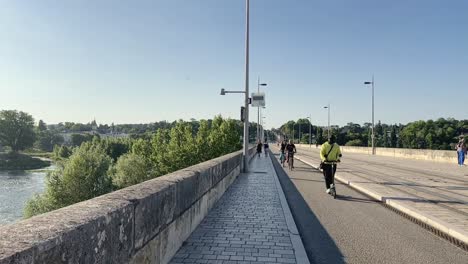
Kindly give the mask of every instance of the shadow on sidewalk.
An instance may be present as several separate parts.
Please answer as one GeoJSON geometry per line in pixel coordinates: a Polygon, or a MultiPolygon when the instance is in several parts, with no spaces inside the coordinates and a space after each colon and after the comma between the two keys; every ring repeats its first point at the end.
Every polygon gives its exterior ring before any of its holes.
{"type": "Polygon", "coordinates": [[[283,169],[274,155],[269,155],[272,161],[285,195],[305,247],[310,263],[327,263],[342,264],[346,263],[342,253],[332,238],[322,225],[316,216],[311,210],[307,203],[283,169]]]}

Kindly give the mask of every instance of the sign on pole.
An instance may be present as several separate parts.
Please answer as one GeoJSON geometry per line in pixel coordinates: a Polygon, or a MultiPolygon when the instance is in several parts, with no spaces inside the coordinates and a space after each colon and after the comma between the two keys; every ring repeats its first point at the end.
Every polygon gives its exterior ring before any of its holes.
{"type": "Polygon", "coordinates": [[[252,93],[252,106],[255,107],[265,107],[265,93],[261,92],[259,93],[252,93]]]}

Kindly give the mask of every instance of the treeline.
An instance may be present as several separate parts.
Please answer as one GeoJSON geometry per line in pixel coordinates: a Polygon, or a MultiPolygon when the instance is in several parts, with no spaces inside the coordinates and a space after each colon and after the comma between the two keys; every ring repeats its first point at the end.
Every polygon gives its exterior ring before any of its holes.
{"type": "MultiPolygon", "coordinates": [[[[137,134],[152,133],[156,132],[159,128],[167,129],[172,127],[175,123],[175,121],[173,122],[162,121],[145,124],[118,124],[114,125],[114,123],[110,124],[99,124],[94,120],[91,122],[85,123],[63,122],[56,124],[47,125],[49,129],[60,133],[73,133],[92,132],[90,131],[96,132],[102,134],[121,133],[126,134],[137,134]]],[[[195,119],[193,122],[197,122],[195,119]]]]}
{"type": "Polygon", "coordinates": [[[48,174],[45,193],[36,196],[28,202],[25,211],[25,217],[30,217],[102,195],[118,189],[133,185],[225,154],[233,152],[241,149],[241,134],[242,128],[237,120],[223,119],[218,115],[211,122],[204,120],[198,121],[195,129],[193,122],[176,121],[171,128],[160,128],[151,137],[118,139],[114,138],[108,138],[102,139],[96,136],[90,141],[83,142],[81,146],[73,148],[65,146],[56,146],[54,150],[54,157],[57,161],[57,169],[48,174]]]}
{"type": "MultiPolygon", "coordinates": [[[[446,119],[440,118],[435,121],[433,120],[411,122],[405,125],[401,124],[383,124],[379,121],[375,126],[375,143],[377,147],[400,148],[428,149],[449,150],[454,148],[454,144],[458,141],[458,136],[462,134],[468,134],[468,120],[458,120],[451,118],[446,119]]],[[[300,142],[306,144],[311,140],[313,144],[321,144],[327,140],[328,134],[327,128],[320,127],[312,125],[311,134],[309,138],[310,121],[307,119],[300,119],[296,121],[289,121],[281,126],[276,133],[284,136],[289,139],[295,139],[295,142],[300,142]]],[[[336,126],[332,126],[331,132],[337,137],[337,143],[341,145],[354,146],[371,146],[372,123],[366,123],[362,125],[353,123],[349,123],[342,127],[336,126]]]]}

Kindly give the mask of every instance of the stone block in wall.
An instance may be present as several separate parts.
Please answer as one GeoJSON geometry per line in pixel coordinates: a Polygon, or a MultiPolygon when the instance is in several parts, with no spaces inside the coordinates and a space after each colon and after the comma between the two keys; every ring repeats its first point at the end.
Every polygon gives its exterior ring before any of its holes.
{"type": "Polygon", "coordinates": [[[127,263],[133,253],[133,231],[134,207],[131,203],[123,199],[118,199],[114,197],[103,196],[70,206],[9,225],[3,226],[0,230],[0,264],[21,263],[46,263],[50,264],[59,263],[127,263]]]}

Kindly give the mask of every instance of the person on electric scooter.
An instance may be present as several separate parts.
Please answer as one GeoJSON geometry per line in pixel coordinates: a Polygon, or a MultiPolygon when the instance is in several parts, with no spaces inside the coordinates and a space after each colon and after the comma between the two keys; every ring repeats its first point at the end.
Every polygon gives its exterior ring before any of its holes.
{"type": "Polygon", "coordinates": [[[336,136],[331,134],[329,141],[325,142],[321,147],[320,155],[322,163],[323,174],[325,179],[326,189],[327,187],[326,193],[330,193],[330,188],[334,188],[334,177],[336,170],[336,162],[340,162],[340,158],[342,157],[341,151],[339,146],[336,142],[336,136]]]}

